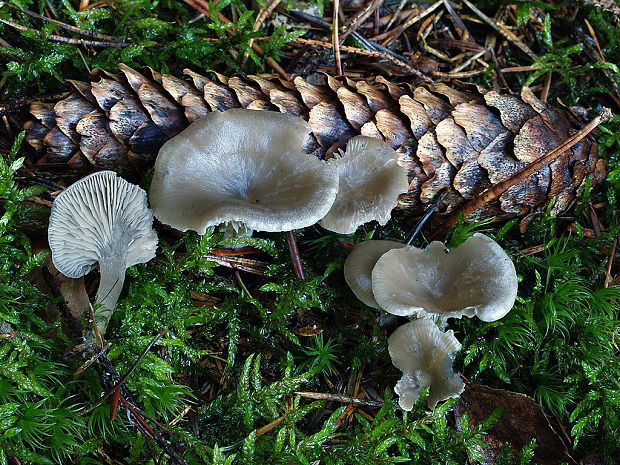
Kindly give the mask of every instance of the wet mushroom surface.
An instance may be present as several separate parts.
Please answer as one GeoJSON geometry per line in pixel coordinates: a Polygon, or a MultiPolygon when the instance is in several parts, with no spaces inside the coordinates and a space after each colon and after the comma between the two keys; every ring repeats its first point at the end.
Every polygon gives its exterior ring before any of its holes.
{"type": "Polygon", "coordinates": [[[245,228],[258,231],[279,232],[310,226],[322,218],[332,205],[338,191],[338,174],[336,168],[326,164],[314,156],[304,152],[302,148],[311,130],[307,122],[295,116],[275,112],[240,109],[233,109],[223,112],[213,112],[196,121],[178,135],[167,142],[159,151],[150,190],[150,199],[155,216],[160,221],[183,231],[190,229],[204,235],[207,227],[230,222],[243,223],[245,228]]]}
{"type": "Polygon", "coordinates": [[[490,238],[480,233],[476,233],[459,246],[449,251],[441,242],[433,242],[424,249],[409,246],[389,251],[379,258],[372,272],[372,290],[378,305],[386,311],[396,315],[426,317],[445,322],[446,318],[456,318],[476,316],[484,321],[494,321],[500,319],[508,313],[514,304],[517,293],[517,278],[514,264],[500,246],[490,238]]]}

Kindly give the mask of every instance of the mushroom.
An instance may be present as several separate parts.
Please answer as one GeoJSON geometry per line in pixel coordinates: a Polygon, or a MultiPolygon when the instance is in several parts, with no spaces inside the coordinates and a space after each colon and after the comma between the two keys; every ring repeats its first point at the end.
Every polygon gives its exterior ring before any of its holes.
{"type": "Polygon", "coordinates": [[[330,210],[319,223],[325,229],[343,234],[353,233],[359,226],[369,221],[376,220],[382,226],[390,219],[391,211],[396,207],[399,194],[407,192],[409,186],[406,170],[397,164],[398,155],[389,145],[374,137],[357,136],[348,141],[346,152],[341,152],[327,162],[339,168],[339,187],[336,199],[330,210]]]}
{"type": "Polygon", "coordinates": [[[126,268],[154,258],[158,239],[152,228],[153,214],[147,206],[146,191],[126,181],[111,171],[101,171],[85,177],[64,190],[54,201],[49,222],[48,237],[54,266],[62,273],[71,278],[78,278],[88,273],[97,261],[100,272],[100,282],[95,301],[95,320],[100,333],[104,334],[108,323],[123,286],[126,268]]]}
{"type": "Polygon", "coordinates": [[[449,317],[476,316],[486,322],[495,321],[506,315],[513,306],[517,293],[517,278],[515,268],[511,260],[500,246],[487,236],[476,233],[457,248],[449,250],[439,242],[433,242],[424,250],[413,247],[406,247],[386,252],[378,261],[372,272],[372,291],[379,306],[388,312],[396,315],[425,317],[445,322],[449,317]]]}
{"type": "Polygon", "coordinates": [[[286,231],[312,225],[325,215],[335,199],[338,187],[337,169],[304,152],[302,148],[310,132],[309,124],[295,116],[275,112],[240,109],[232,109],[224,112],[213,112],[194,122],[189,127],[166,143],[159,151],[150,191],[151,204],[155,215],[160,221],[183,231],[191,229],[203,235],[207,227],[228,222],[239,222],[254,230],[271,232],[286,231]]]}
{"type": "Polygon", "coordinates": [[[344,266],[344,276],[347,283],[357,298],[369,307],[376,308],[380,308],[375,299],[372,290],[371,273],[377,261],[383,254],[392,249],[405,247],[405,244],[399,242],[386,240],[368,240],[360,243],[351,251],[346,260],[344,266]]]}
{"type": "Polygon", "coordinates": [[[433,409],[438,402],[452,397],[457,397],[464,391],[464,384],[459,377],[452,369],[454,353],[460,350],[461,345],[454,335],[453,331],[442,332],[431,320],[425,318],[410,322],[398,328],[388,339],[388,349],[393,364],[404,373],[393,389],[399,397],[399,404],[403,410],[411,411],[424,387],[431,386],[427,401],[429,408],[433,409]]]}

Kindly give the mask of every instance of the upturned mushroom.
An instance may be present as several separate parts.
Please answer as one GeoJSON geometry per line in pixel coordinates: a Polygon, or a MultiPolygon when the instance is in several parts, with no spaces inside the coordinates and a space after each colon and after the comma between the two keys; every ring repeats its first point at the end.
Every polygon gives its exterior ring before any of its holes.
{"type": "Polygon", "coordinates": [[[406,324],[396,329],[388,340],[388,350],[394,366],[403,372],[403,376],[397,383],[394,390],[399,396],[399,404],[403,410],[410,411],[418,399],[422,389],[431,386],[427,401],[429,408],[433,409],[438,402],[453,397],[458,397],[464,389],[464,384],[452,368],[455,353],[460,350],[461,345],[454,335],[453,331],[442,332],[433,322],[427,319],[419,319],[406,324]]]}
{"type": "Polygon", "coordinates": [[[339,183],[338,194],[332,207],[319,224],[328,230],[343,234],[353,233],[360,225],[373,220],[378,221],[380,225],[385,225],[390,218],[392,210],[396,207],[399,195],[408,191],[409,187],[406,170],[397,164],[398,155],[388,144],[374,137],[357,136],[349,140],[345,151],[335,155],[327,162],[337,167],[339,175],[339,183]]]}
{"type": "Polygon", "coordinates": [[[426,317],[442,323],[451,317],[476,316],[485,322],[496,321],[506,315],[512,307],[516,298],[518,284],[514,265],[501,246],[487,236],[476,233],[457,248],[449,250],[439,242],[433,242],[425,249],[406,247],[388,251],[378,260],[372,272],[372,291],[377,302],[382,309],[396,315],[426,317]]]}
{"type": "Polygon", "coordinates": [[[100,281],[95,300],[95,319],[100,334],[104,333],[123,286],[126,268],[136,264],[147,262],[155,256],[158,239],[152,228],[153,214],[147,206],[146,191],[126,181],[111,171],[102,171],[87,176],[64,190],[54,201],[49,222],[48,239],[52,254],[52,260],[58,271],[71,278],[78,278],[88,273],[97,262],[100,272],[100,281]]]}
{"type": "Polygon", "coordinates": [[[370,240],[359,243],[349,254],[344,265],[344,274],[345,280],[357,298],[365,304],[370,307],[378,309],[380,308],[373,295],[372,288],[371,273],[377,261],[383,254],[392,249],[405,247],[405,244],[399,242],[386,240],[370,240]]]}
{"type": "Polygon", "coordinates": [[[304,152],[302,148],[310,132],[309,124],[296,116],[274,112],[239,109],[232,109],[224,112],[212,112],[193,123],[189,127],[166,143],[159,151],[150,191],[150,199],[155,216],[162,222],[183,231],[191,229],[203,235],[209,226],[232,222],[242,223],[248,228],[259,231],[276,232],[302,228],[314,224],[325,215],[333,203],[338,189],[338,176],[337,169],[304,152]]]}

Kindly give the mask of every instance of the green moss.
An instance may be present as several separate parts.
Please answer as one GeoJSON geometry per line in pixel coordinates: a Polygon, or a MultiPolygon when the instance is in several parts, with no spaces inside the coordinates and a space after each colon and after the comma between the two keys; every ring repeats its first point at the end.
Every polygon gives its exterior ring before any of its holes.
{"type": "MultiPolygon", "coordinates": [[[[484,441],[484,432],[501,419],[500,411],[476,428],[464,419],[459,433],[451,422],[451,399],[430,413],[424,410],[424,395],[411,413],[398,411],[392,391],[397,374],[386,351],[386,337],[397,322],[357,302],[345,285],[341,271],[347,252],[344,241],[406,236],[403,218],[398,215],[385,226],[343,237],[315,227],[297,232],[308,280],[296,280],[287,254],[284,235],[270,234],[249,241],[269,264],[265,275],[242,274],[243,287],[233,272],[205,258],[222,238],[213,228],[203,235],[164,236],[156,261],[129,269],[125,289],[108,329],[109,357],[121,375],[127,372],[154,336],[166,326],[169,330],[126,380],[147,417],[146,421],[176,444],[187,463],[327,463],[464,463],[484,441]],[[303,398],[297,391],[342,392],[352,369],[374,374],[372,386],[383,400],[350,415],[344,403],[303,398]],[[207,294],[220,300],[216,307],[196,306],[195,294],[207,294]],[[299,328],[315,326],[321,336],[305,337],[299,328]]],[[[579,459],[596,450],[604,452],[610,462],[619,454],[616,441],[620,433],[617,301],[620,289],[603,287],[609,251],[618,232],[616,213],[620,183],[620,121],[617,116],[605,124],[597,136],[602,153],[609,161],[608,180],[601,190],[587,189],[573,219],[577,233],[566,233],[567,221],[543,215],[522,235],[513,221],[504,225],[461,222],[447,240],[454,247],[478,230],[494,236],[513,256],[521,284],[515,308],[501,321],[489,324],[464,318],[451,324],[464,345],[454,365],[471,380],[526,393],[567,428],[579,459]],[[587,224],[580,219],[590,200],[607,206],[598,212],[608,231],[596,241],[583,236],[587,224]],[[542,253],[523,257],[518,251],[543,245],[542,253]]],[[[81,362],[68,362],[61,354],[74,343],[63,334],[59,317],[51,312],[53,301],[27,279],[46,254],[35,253],[25,226],[43,213],[26,199],[41,193],[39,188],[16,186],[14,172],[20,168],[19,139],[10,154],[0,157],[0,465],[12,455],[30,463],[98,463],[98,448],[128,464],[154,463],[146,441],[123,414],[111,422],[108,402],[90,410],[105,390],[94,367],[74,375],[81,362]]],[[[78,11],[75,1],[54,4],[58,20],[93,32],[113,34],[132,43],[126,47],[89,48],[47,40],[57,27],[2,5],[0,17],[42,31],[21,33],[2,23],[0,35],[14,47],[1,49],[3,98],[63,90],[67,78],[84,79],[94,66],[116,72],[118,62],[176,73],[184,67],[257,72],[267,56],[278,58],[291,35],[279,28],[262,45],[267,53],[261,59],[248,48],[249,38],[266,35],[264,31],[250,32],[255,19],[242,2],[221,1],[211,12],[223,11],[236,22],[233,36],[219,19],[190,21],[197,13],[182,2],[119,1],[110,7],[78,11]],[[244,51],[250,58],[241,70],[244,51]]],[[[541,76],[551,70],[560,84],[552,90],[566,102],[597,108],[598,98],[612,92],[618,76],[620,30],[608,14],[592,8],[585,13],[598,34],[606,62],[590,62],[574,40],[555,38],[557,11],[535,2],[519,2],[522,22],[529,7],[542,7],[550,13],[539,38],[541,72],[522,73],[521,82],[537,85],[541,76]],[[587,72],[588,86],[578,85],[587,72]]],[[[515,460],[507,448],[498,463],[530,463],[535,443],[530,443],[515,460]]],[[[51,2],[11,2],[41,14],[51,2]]]]}

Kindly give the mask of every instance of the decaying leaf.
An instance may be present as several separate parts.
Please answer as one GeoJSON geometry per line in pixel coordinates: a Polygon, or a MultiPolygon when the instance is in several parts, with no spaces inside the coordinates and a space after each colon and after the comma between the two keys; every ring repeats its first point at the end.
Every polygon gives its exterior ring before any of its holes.
{"type": "MultiPolygon", "coordinates": [[[[383,78],[366,81],[326,77],[326,85],[314,85],[299,77],[290,82],[275,78],[233,76],[229,78],[214,72],[201,74],[185,69],[186,79],[160,74],[148,68],[142,74],[120,63],[120,74],[114,75],[95,69],[90,83],[73,81],[74,92],[57,102],[33,101],[29,111],[36,119],[26,122],[27,142],[42,155],[36,162],[45,167],[59,163],[79,171],[91,166],[128,172],[152,161],[161,145],[193,121],[210,111],[222,111],[235,107],[286,112],[308,119],[314,135],[304,149],[321,157],[328,150],[344,146],[351,137],[360,134],[381,138],[399,152],[399,163],[409,171],[409,193],[401,195],[399,207],[418,213],[444,190],[449,192],[439,210],[449,212],[516,172],[576,132],[581,126],[567,109],[548,107],[525,88],[521,96],[504,95],[463,84],[458,90],[442,84],[415,87],[391,83],[383,78]]],[[[548,204],[552,198],[556,199],[552,212],[556,214],[566,210],[582,189],[586,176],[590,176],[595,183],[605,178],[605,163],[597,156],[597,144],[588,137],[544,169],[508,189],[494,205],[487,205],[477,213],[484,217],[525,215],[548,204]]]]}
{"type": "Polygon", "coordinates": [[[71,314],[75,320],[79,321],[85,311],[89,308],[90,302],[88,295],[85,289],[84,281],[83,277],[75,279],[67,277],[58,271],[52,262],[50,254],[42,261],[42,266],[46,267],[55,283],[58,285],[58,289],[66,304],[71,314]]]}
{"type": "Polygon", "coordinates": [[[541,407],[531,398],[526,395],[472,383],[467,383],[464,391],[454,409],[457,421],[457,428],[460,428],[462,416],[467,413],[471,428],[477,425],[487,418],[499,407],[506,407],[505,411],[495,426],[489,430],[484,440],[489,446],[485,448],[478,448],[480,453],[486,459],[482,464],[494,464],[497,457],[502,451],[506,442],[511,442],[513,457],[528,443],[535,437],[537,445],[534,456],[534,462],[545,465],[553,465],[565,462],[576,463],[568,453],[566,446],[558,436],[543,413],[541,407]]]}

